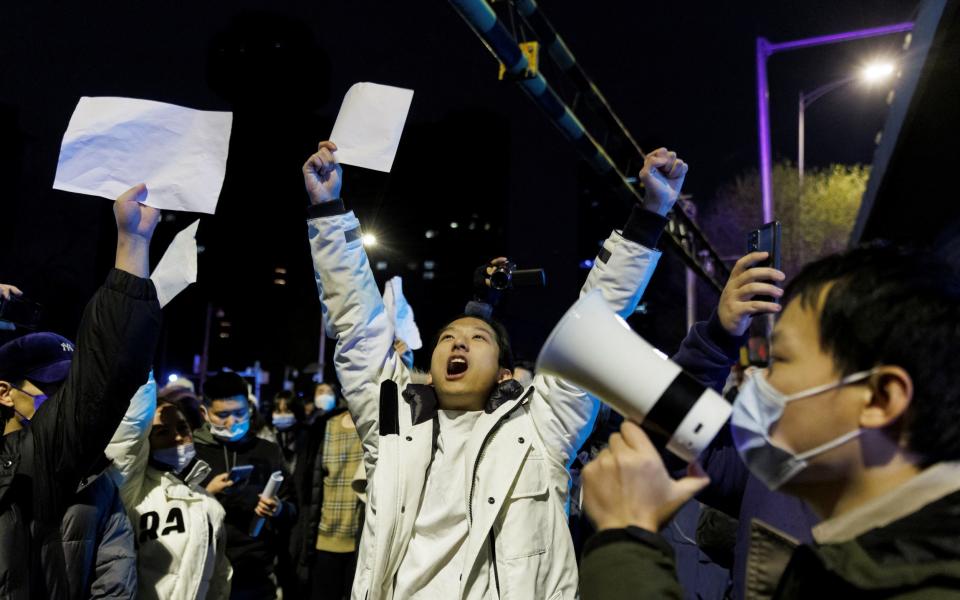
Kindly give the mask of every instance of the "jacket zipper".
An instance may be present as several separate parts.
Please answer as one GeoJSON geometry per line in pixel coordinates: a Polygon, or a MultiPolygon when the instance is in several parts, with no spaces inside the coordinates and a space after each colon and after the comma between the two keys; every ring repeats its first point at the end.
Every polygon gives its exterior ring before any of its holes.
{"type": "MultiPolygon", "coordinates": [[[[484,455],[489,442],[493,439],[499,430],[502,423],[516,410],[522,405],[533,388],[530,388],[526,394],[506,413],[498,419],[497,423],[494,427],[487,435],[482,443],[473,467],[470,490],[467,501],[468,519],[471,529],[473,524],[472,503],[477,478],[476,473],[480,463],[484,455]]],[[[500,596],[500,589],[495,547],[495,540],[491,525],[491,530],[489,538],[491,545],[491,555],[498,599],[500,596]]]]}
{"type": "Polygon", "coordinates": [[[494,576],[498,600],[501,595],[500,588],[496,553],[495,546],[495,540],[494,529],[491,525],[491,529],[489,533],[489,538],[494,576]]]}

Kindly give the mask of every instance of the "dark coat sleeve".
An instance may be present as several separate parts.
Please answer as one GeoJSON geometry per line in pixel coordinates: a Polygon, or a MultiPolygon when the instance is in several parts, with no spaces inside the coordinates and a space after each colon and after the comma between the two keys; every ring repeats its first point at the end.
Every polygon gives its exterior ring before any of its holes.
{"type": "MultiPolygon", "coordinates": [[[[745,341],[744,337],[734,337],[724,330],[715,311],[707,321],[699,322],[691,330],[672,359],[687,372],[703,384],[721,393],[731,369],[738,357],[739,350],[745,341]]],[[[739,516],[741,503],[749,472],[736,451],[729,430],[729,425],[725,425],[711,444],[701,455],[699,459],[704,470],[711,478],[711,484],[698,496],[698,500],[735,518],[739,516]]]]}
{"type": "Polygon", "coordinates": [[[582,600],[634,600],[640,598],[672,599],[681,600],[685,596],[677,579],[672,549],[663,537],[647,531],[641,540],[627,536],[624,530],[608,530],[596,534],[587,541],[580,567],[580,591],[582,600]]]}
{"type": "Polygon", "coordinates": [[[90,599],[127,599],[132,600],[136,598],[138,581],[137,558],[133,529],[115,484],[104,476],[107,481],[102,500],[107,507],[99,524],[93,580],[90,589],[90,599]]]}
{"type": "Polygon", "coordinates": [[[721,325],[716,310],[708,320],[696,323],[688,333],[672,360],[701,383],[721,393],[732,366],[737,361],[739,350],[745,340],[741,337],[735,337],[726,332],[721,325]]]}
{"type": "Polygon", "coordinates": [[[153,282],[114,268],[85,308],[76,340],[76,349],[68,376],[59,392],[39,408],[30,426],[33,442],[33,474],[35,498],[46,500],[36,503],[36,518],[52,523],[57,523],[80,482],[103,452],[125,413],[132,396],[148,376],[160,328],[161,312],[153,282]]]}

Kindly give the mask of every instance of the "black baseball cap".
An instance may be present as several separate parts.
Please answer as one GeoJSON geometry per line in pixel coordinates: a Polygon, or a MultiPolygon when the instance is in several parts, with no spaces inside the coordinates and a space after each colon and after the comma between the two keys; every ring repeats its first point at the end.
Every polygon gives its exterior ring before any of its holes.
{"type": "Polygon", "coordinates": [[[31,382],[50,384],[63,382],[67,377],[75,349],[73,343],[58,334],[47,332],[38,332],[22,336],[0,346],[0,380],[11,382],[25,379],[31,382]]]}

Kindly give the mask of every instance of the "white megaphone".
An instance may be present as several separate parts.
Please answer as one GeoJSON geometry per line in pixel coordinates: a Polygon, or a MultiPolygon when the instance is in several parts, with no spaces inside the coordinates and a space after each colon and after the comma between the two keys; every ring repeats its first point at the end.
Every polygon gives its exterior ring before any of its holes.
{"type": "Polygon", "coordinates": [[[594,290],[573,305],[550,334],[538,357],[536,371],[554,374],[597,396],[625,417],[643,425],[647,431],[667,441],[667,449],[688,462],[695,460],[714,438],[730,416],[733,407],[718,394],[697,382],[672,361],[658,354],[653,347],[631,330],[627,323],[610,308],[599,290],[594,290]]]}

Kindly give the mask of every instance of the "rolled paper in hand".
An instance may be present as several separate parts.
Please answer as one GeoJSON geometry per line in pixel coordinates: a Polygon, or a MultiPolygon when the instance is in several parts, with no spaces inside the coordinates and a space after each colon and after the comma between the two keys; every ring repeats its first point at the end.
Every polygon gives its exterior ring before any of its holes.
{"type": "MultiPolygon", "coordinates": [[[[284,479],[283,475],[281,471],[277,471],[272,473],[261,495],[262,499],[273,499],[284,479]]],[[[252,522],[249,532],[250,537],[257,538],[266,520],[265,517],[261,517],[257,516],[252,522]]]]}

